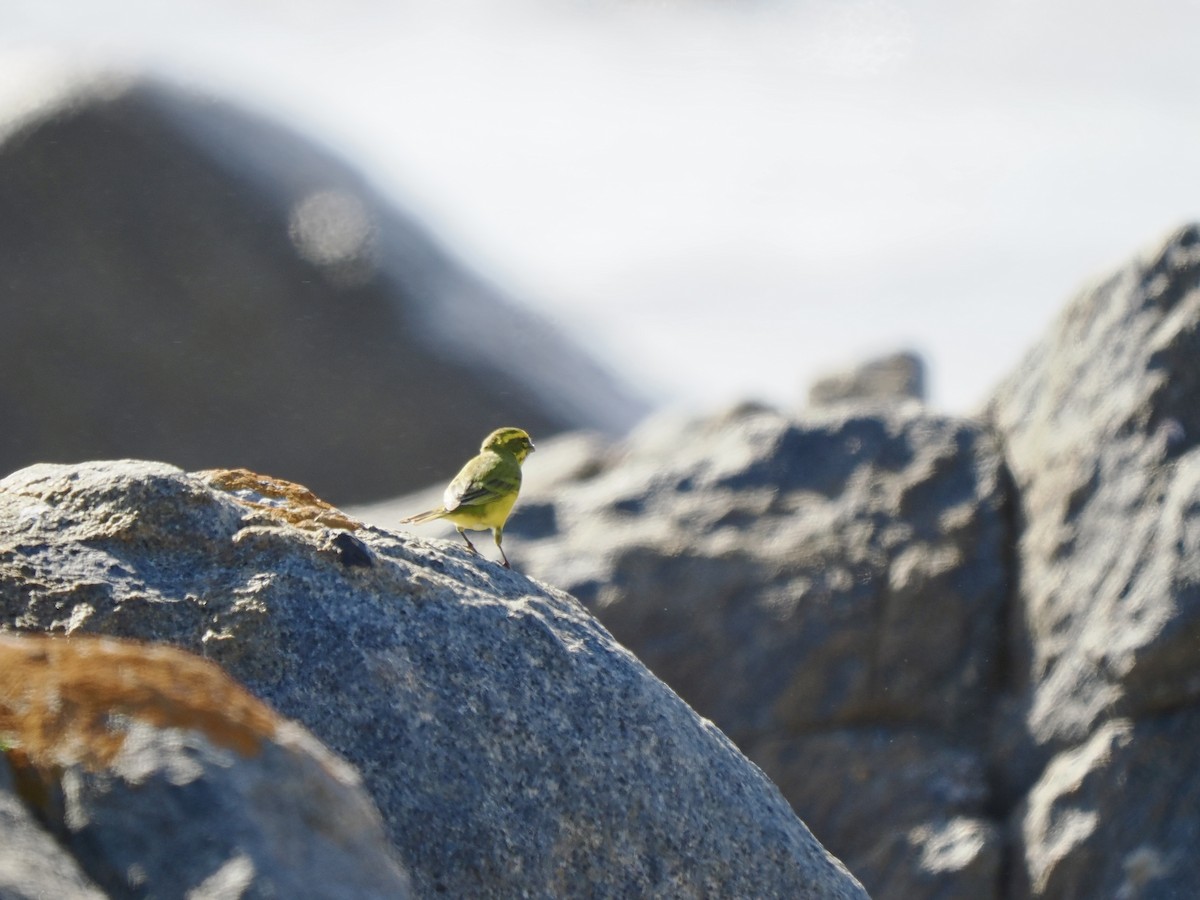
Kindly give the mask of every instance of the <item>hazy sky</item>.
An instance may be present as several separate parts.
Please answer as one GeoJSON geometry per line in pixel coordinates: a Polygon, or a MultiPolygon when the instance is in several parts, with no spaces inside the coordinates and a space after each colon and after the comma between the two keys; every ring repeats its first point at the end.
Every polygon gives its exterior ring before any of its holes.
{"type": "Polygon", "coordinates": [[[1200,67],[1196,63],[1200,0],[1151,2],[813,0],[809,2],[666,2],[601,0],[340,0],[333,2],[198,0],[66,3],[0,0],[0,75],[0,94],[64,51],[75,61],[149,65],[269,110],[334,147],[423,219],[465,260],[584,340],[615,369],[655,397],[703,408],[750,396],[794,406],[813,375],[881,351],[915,347],[929,359],[934,405],[961,412],[975,408],[1080,285],[1184,221],[1200,218],[1200,67]]]}

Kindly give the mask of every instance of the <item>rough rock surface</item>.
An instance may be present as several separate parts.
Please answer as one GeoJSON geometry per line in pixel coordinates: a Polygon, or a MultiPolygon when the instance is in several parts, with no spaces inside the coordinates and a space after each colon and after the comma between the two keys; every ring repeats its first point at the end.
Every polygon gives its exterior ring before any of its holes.
{"type": "Polygon", "coordinates": [[[590,896],[863,898],[861,886],[814,839],[767,777],[648,671],[571,598],[449,545],[436,545],[361,527],[296,486],[234,470],[187,474],[165,464],[126,462],[31,466],[0,481],[0,623],[11,629],[68,634],[102,633],[177,644],[216,660],[258,696],[305,726],[359,769],[419,896],[567,896],[585,886],[590,896]]]}
{"type": "Polygon", "coordinates": [[[771,410],[748,406],[709,420],[656,419],[575,483],[533,486],[507,533],[527,570],[544,578],[554,569],[564,587],[594,608],[614,633],[739,743],[883,717],[952,730],[982,713],[1000,642],[996,631],[1006,590],[1004,496],[998,449],[979,425],[903,411],[890,416],[838,414],[795,422],[771,410]],[[553,519],[553,530],[525,527],[526,520],[553,519]]]}
{"type": "Polygon", "coordinates": [[[519,423],[541,437],[578,426],[621,432],[637,419],[643,407],[570,341],[452,258],[424,229],[331,154],[246,110],[151,81],[102,77],[18,117],[0,108],[0,305],[6,313],[0,341],[0,473],[35,462],[134,457],[166,460],[189,469],[238,464],[300,481],[339,503],[388,497],[438,479],[446,458],[470,455],[491,427],[519,423]]]}
{"type": "Polygon", "coordinates": [[[1157,247],[1085,290],[997,393],[987,412],[1003,439],[1020,503],[1019,588],[1014,640],[1015,684],[1012,714],[1025,728],[1008,741],[997,768],[1018,792],[1035,781],[1018,828],[1033,896],[1041,897],[1193,897],[1198,883],[1194,849],[1200,830],[1195,748],[1200,742],[1196,711],[1200,697],[1200,228],[1179,229],[1157,247]]]}
{"type": "MultiPolygon", "coordinates": [[[[69,854],[69,862],[53,876],[62,882],[76,866],[109,896],[403,898],[411,895],[408,879],[395,859],[378,814],[363,790],[357,774],[300,727],[283,719],[236,684],[215,665],[174,648],[92,637],[0,637],[0,732],[7,747],[8,805],[20,795],[63,845],[46,862],[69,854]]],[[[30,864],[17,888],[57,896],[60,885],[30,864]]],[[[38,833],[27,825],[21,832],[27,840],[38,833]]]]}
{"type": "Polygon", "coordinates": [[[754,748],[755,759],[775,780],[792,804],[814,823],[848,863],[857,867],[875,898],[992,898],[1000,896],[1005,844],[1003,824],[992,819],[988,779],[982,751],[956,746],[952,737],[888,724],[760,743],[754,748]]]}
{"type": "Polygon", "coordinates": [[[1191,227],[1176,234],[1160,248],[1089,289],[1067,309],[1048,338],[1033,350],[991,403],[989,413],[1003,437],[1025,524],[1020,543],[1021,599],[1029,658],[1030,728],[1038,744],[1074,743],[1085,739],[1100,719],[1113,715],[1132,715],[1194,703],[1200,696],[1200,671],[1196,666],[1200,635],[1200,316],[1200,230],[1191,227]]]}
{"type": "MultiPolygon", "coordinates": [[[[993,895],[999,885],[1003,840],[999,823],[989,818],[986,743],[1003,648],[1002,610],[1009,591],[1007,494],[998,445],[978,423],[926,414],[914,403],[883,413],[840,409],[793,420],[767,408],[746,406],[716,417],[690,420],[667,416],[648,421],[618,447],[581,436],[547,443],[527,465],[527,487],[506,532],[506,547],[515,567],[560,584],[587,603],[617,637],[700,712],[709,716],[777,781],[798,813],[878,898],[993,895]]],[[[392,523],[420,506],[417,499],[359,512],[392,523]]]]}
{"type": "Polygon", "coordinates": [[[1126,719],[1108,719],[1085,743],[1055,756],[1019,811],[1016,823],[1026,865],[1017,869],[1021,878],[1014,895],[1083,900],[1096,897],[1184,899],[1195,897],[1200,880],[1200,857],[1195,852],[1200,832],[1200,710],[1194,709],[1133,721],[1126,719]]]}
{"type": "Polygon", "coordinates": [[[103,900],[107,897],[80,869],[77,863],[42,825],[18,794],[12,772],[4,755],[0,754],[0,841],[0,897],[4,900],[103,900]]]}

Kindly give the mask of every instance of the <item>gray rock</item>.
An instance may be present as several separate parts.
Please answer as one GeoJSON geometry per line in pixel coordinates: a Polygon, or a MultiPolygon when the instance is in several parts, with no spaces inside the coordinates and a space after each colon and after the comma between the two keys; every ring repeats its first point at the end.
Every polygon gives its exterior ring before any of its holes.
{"type": "MultiPolygon", "coordinates": [[[[335,897],[387,900],[412,896],[408,880],[385,837],[380,816],[363,791],[357,774],[298,726],[281,718],[229,679],[217,666],[170,647],[76,636],[72,639],[0,636],[0,730],[13,745],[9,758],[27,784],[40,784],[38,814],[52,826],[75,863],[111,897],[335,897]]],[[[32,892],[56,890],[55,882],[32,870],[24,886],[32,892]]]]}
{"type": "Polygon", "coordinates": [[[1025,866],[1017,868],[1027,879],[1014,886],[1013,897],[1049,897],[1073,900],[1092,898],[1179,900],[1195,897],[1200,880],[1200,859],[1195,852],[1200,833],[1200,710],[1194,709],[1136,722],[1123,719],[1108,720],[1082,745],[1059,754],[1046,769],[1015,818],[1025,866]]]}
{"type": "Polygon", "coordinates": [[[0,110],[0,302],[5,322],[0,341],[0,473],[37,461],[135,456],[199,468],[229,462],[288,477],[340,502],[376,500],[438,480],[445,460],[469,456],[490,428],[517,423],[539,437],[580,426],[622,433],[645,407],[568,339],[456,260],[413,219],[332,154],[245,109],[150,80],[99,77],[13,120],[12,110],[0,110]]]}
{"type": "Polygon", "coordinates": [[[21,798],[5,756],[0,753],[0,835],[0,900],[103,900],[108,896],[86,877],[75,861],[39,823],[21,798]]]}
{"type": "MultiPolygon", "coordinates": [[[[915,405],[879,414],[833,410],[796,422],[763,407],[745,406],[718,417],[691,420],[662,415],[647,422],[617,447],[582,437],[546,446],[528,463],[524,493],[506,531],[506,547],[515,567],[561,584],[588,604],[620,640],[767,770],[820,840],[846,860],[876,898],[912,897],[917,883],[938,894],[989,897],[998,886],[1002,833],[986,817],[985,746],[1003,649],[1001,616],[1009,587],[1007,497],[999,448],[979,423],[923,414],[915,405]],[[883,723],[875,738],[852,730],[865,723],[883,723]],[[953,775],[937,771],[951,757],[953,775]]],[[[420,507],[411,500],[363,512],[399,517],[420,507]]]]}
{"type": "Polygon", "coordinates": [[[577,478],[541,486],[532,481],[508,529],[515,561],[544,578],[555,572],[561,583],[595,610],[617,637],[740,744],[881,717],[955,730],[976,722],[985,711],[999,648],[997,630],[1006,588],[1004,494],[998,449],[978,424],[908,411],[883,416],[835,413],[795,422],[770,410],[751,407],[706,420],[655,419],[577,478]]]}
{"type": "Polygon", "coordinates": [[[810,386],[808,397],[809,406],[817,407],[848,403],[880,405],[885,404],[893,405],[904,400],[926,401],[926,380],[924,360],[914,352],[900,352],[863,363],[847,371],[831,374],[819,379],[810,386]]]}
{"type": "Polygon", "coordinates": [[[259,697],[303,724],[360,770],[418,895],[559,897],[584,889],[592,896],[865,897],[860,885],[813,838],[766,776],[650,673],[570,597],[475,557],[455,544],[432,544],[357,526],[298,487],[244,472],[183,473],[169,465],[129,462],[27,468],[0,482],[0,621],[12,628],[74,634],[99,632],[173,643],[217,660],[259,697]]]}
{"type": "Polygon", "coordinates": [[[852,871],[864,873],[875,886],[873,896],[904,898],[1000,897],[1003,838],[999,825],[987,818],[991,792],[980,752],[952,747],[942,736],[910,729],[874,727],[820,733],[758,744],[753,756],[780,788],[803,820],[815,823],[838,843],[840,856],[852,871]]]}
{"type": "Polygon", "coordinates": [[[1196,649],[1200,644],[1200,329],[1200,230],[1192,227],[1174,233],[1163,245],[1084,291],[996,394],[987,412],[1001,433],[1020,501],[1020,613],[1013,618],[1029,733],[1040,752],[1023,767],[1034,774],[1051,752],[1086,740],[1107,717],[1140,715],[1196,702],[1200,695],[1196,649]]]}

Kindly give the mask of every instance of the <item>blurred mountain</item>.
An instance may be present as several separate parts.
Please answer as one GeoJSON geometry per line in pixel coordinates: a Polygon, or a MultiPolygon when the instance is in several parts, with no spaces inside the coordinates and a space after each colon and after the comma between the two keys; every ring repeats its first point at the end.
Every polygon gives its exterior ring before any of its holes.
{"type": "Polygon", "coordinates": [[[460,263],[408,214],[381,198],[365,179],[329,152],[281,126],[226,102],[147,78],[102,77],[0,122],[0,300],[5,326],[0,332],[0,472],[33,462],[133,456],[168,460],[189,468],[244,466],[285,476],[343,503],[390,496],[446,475],[446,461],[469,455],[481,436],[497,425],[519,424],[538,436],[581,427],[619,434],[639,418],[645,406],[568,339],[460,263]]]}

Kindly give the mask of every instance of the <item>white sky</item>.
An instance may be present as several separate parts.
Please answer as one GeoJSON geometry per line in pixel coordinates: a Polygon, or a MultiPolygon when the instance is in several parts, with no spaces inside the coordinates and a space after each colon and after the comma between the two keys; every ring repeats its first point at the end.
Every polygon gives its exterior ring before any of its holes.
{"type": "Polygon", "coordinates": [[[706,409],[747,396],[795,406],[813,376],[895,348],[916,348],[930,362],[933,403],[956,412],[973,410],[1082,283],[1200,213],[1200,64],[1200,1],[950,0],[740,0],[590,0],[321,0],[127,0],[0,0],[0,68],[15,73],[66,51],[75,60],[153,66],[265,109],[332,146],[428,223],[458,255],[577,336],[631,382],[658,399],[706,409]]]}

